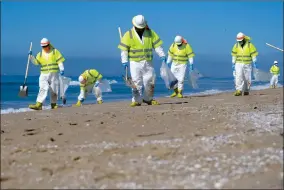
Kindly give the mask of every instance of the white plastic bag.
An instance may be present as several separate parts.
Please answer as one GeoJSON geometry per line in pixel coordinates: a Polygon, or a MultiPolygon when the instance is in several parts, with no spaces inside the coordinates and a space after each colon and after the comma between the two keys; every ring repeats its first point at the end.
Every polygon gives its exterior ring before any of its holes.
{"type": "Polygon", "coordinates": [[[199,88],[197,82],[200,77],[202,77],[201,73],[198,73],[200,72],[196,69],[192,70],[194,71],[189,70],[189,85],[194,89],[195,89],[199,88]]]}
{"type": "Polygon", "coordinates": [[[254,68],[253,69],[253,75],[255,79],[255,81],[266,82],[270,81],[272,75],[270,74],[272,73],[262,71],[258,69],[254,68]]]}
{"type": "Polygon", "coordinates": [[[104,79],[102,80],[101,80],[98,86],[100,88],[101,92],[112,92],[112,90],[108,80],[104,79]]]}
{"type": "Polygon", "coordinates": [[[160,74],[165,83],[166,87],[169,89],[173,89],[177,83],[178,81],[169,68],[165,62],[163,62],[160,69],[160,74]]]}
{"type": "Polygon", "coordinates": [[[64,76],[60,76],[59,79],[60,85],[60,89],[59,87],[60,91],[60,98],[63,98],[61,99],[65,98],[65,94],[68,88],[71,81],[71,78],[69,78],[64,76]]]}

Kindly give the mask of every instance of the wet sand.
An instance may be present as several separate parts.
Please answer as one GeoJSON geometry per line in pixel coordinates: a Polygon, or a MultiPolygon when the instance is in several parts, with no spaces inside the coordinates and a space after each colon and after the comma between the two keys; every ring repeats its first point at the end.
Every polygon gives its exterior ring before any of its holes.
{"type": "Polygon", "coordinates": [[[128,101],[124,102],[108,103],[100,105],[88,105],[78,108],[68,108],[1,115],[1,188],[8,188],[266,188],[283,189],[283,88],[256,91],[252,91],[249,96],[235,97],[230,93],[196,97],[179,98],[157,98],[161,105],[155,106],[144,105],[140,107],[131,108],[128,101]]]}

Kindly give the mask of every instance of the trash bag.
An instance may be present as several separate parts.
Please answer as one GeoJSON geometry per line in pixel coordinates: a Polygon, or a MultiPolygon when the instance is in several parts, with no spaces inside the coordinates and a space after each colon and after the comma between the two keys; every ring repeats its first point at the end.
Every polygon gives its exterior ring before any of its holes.
{"type": "Polygon", "coordinates": [[[199,88],[197,82],[200,77],[202,77],[202,74],[196,69],[195,69],[191,71],[190,69],[189,74],[189,84],[193,89],[197,89],[199,88]]]}
{"type": "Polygon", "coordinates": [[[169,89],[174,89],[174,88],[178,81],[171,71],[170,69],[165,62],[163,62],[160,69],[160,74],[165,83],[166,87],[169,89]]]}
{"type": "Polygon", "coordinates": [[[101,92],[112,92],[112,90],[108,80],[104,79],[103,78],[100,82],[98,87],[100,88],[101,92]]]}
{"type": "Polygon", "coordinates": [[[194,67],[194,70],[196,74],[198,77],[198,78],[202,78],[203,76],[196,67],[195,69],[194,67]]]}
{"type": "Polygon", "coordinates": [[[272,77],[271,73],[262,71],[259,69],[253,68],[253,74],[255,81],[262,82],[266,82],[270,81],[271,77],[272,77]]]}
{"type": "Polygon", "coordinates": [[[69,78],[64,76],[60,76],[59,78],[60,88],[59,87],[60,91],[60,99],[62,99],[64,105],[65,103],[66,105],[66,98],[65,94],[68,88],[71,81],[71,78],[69,78]]]}

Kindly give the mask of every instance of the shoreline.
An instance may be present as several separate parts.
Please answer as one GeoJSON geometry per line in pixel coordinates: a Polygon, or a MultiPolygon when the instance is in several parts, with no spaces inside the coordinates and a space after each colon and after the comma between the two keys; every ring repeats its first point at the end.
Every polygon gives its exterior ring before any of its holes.
{"type": "Polygon", "coordinates": [[[129,108],[129,101],[107,103],[100,105],[91,104],[76,108],[71,107],[60,109],[17,113],[1,115],[1,187],[7,188],[136,188],[282,188],[283,181],[283,88],[251,91],[249,96],[234,97],[231,92],[201,96],[193,96],[181,99],[175,98],[156,98],[162,105],[150,106],[143,104],[139,107],[129,108]]]}
{"type": "MultiPolygon", "coordinates": [[[[186,92],[184,93],[184,97],[185,97],[206,96],[211,95],[226,93],[233,93],[234,89],[221,90],[215,89],[208,89],[210,90],[206,90],[199,92],[186,92]]],[[[21,107],[15,108],[11,107],[1,108],[1,115],[12,114],[20,113],[25,112],[30,112],[35,110],[29,110],[28,105],[30,103],[27,103],[26,107],[21,107]]],[[[130,94],[130,98],[112,99],[107,99],[104,103],[126,102],[131,102],[131,91],[130,94]]],[[[260,85],[252,86],[252,91],[256,91],[268,89],[269,88],[269,84],[264,84],[266,85],[260,85]],[[255,88],[260,88],[258,89],[253,89],[255,88]]],[[[89,99],[87,99],[87,104],[85,103],[84,105],[95,105],[96,103],[95,97],[92,96],[94,95],[90,95],[89,99]]],[[[155,96],[154,95],[154,99],[169,98],[170,94],[166,95],[165,94],[167,93],[161,93],[155,96]]],[[[58,101],[60,108],[65,108],[72,107],[72,104],[64,105],[63,106],[61,100],[58,100],[58,101]]],[[[50,105],[46,103],[45,102],[43,110],[50,110],[50,105]]],[[[277,88],[283,88],[282,84],[277,88]]],[[[73,104],[77,103],[74,100],[73,104]]],[[[68,103],[68,98],[67,101],[68,103]]],[[[34,102],[29,102],[32,103],[34,102]]]]}

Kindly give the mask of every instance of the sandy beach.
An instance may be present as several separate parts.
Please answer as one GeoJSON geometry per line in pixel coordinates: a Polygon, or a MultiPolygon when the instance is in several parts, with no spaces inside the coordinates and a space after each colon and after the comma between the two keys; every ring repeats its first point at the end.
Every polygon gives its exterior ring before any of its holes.
{"type": "Polygon", "coordinates": [[[129,107],[130,101],[107,103],[100,105],[85,105],[79,108],[68,108],[1,115],[1,188],[8,188],[144,188],[260,188],[283,189],[283,88],[252,91],[249,96],[235,97],[230,93],[180,98],[157,98],[161,105],[153,106],[129,107]]]}

